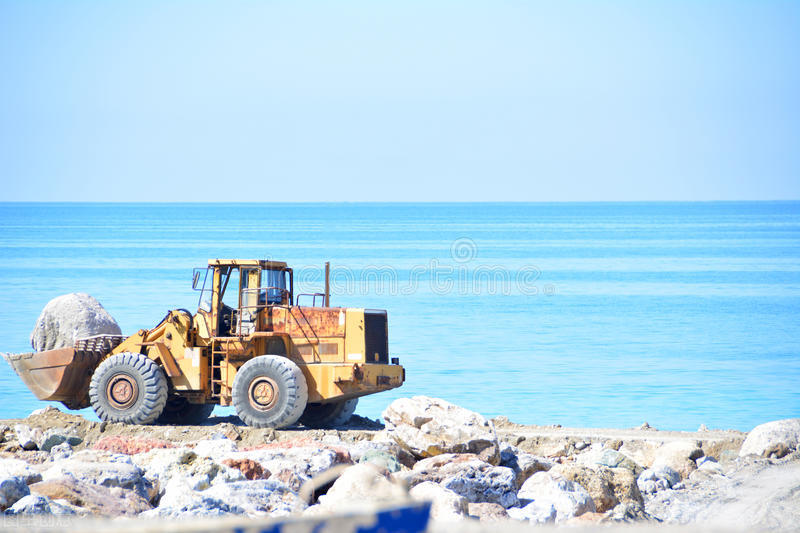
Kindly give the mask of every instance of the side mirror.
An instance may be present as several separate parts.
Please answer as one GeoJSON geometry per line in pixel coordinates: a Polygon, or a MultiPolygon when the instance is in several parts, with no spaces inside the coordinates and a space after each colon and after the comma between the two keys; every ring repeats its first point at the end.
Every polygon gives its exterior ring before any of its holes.
{"type": "Polygon", "coordinates": [[[200,269],[195,268],[193,272],[193,276],[192,289],[194,290],[198,290],[198,286],[200,277],[201,269],[200,269]]]}

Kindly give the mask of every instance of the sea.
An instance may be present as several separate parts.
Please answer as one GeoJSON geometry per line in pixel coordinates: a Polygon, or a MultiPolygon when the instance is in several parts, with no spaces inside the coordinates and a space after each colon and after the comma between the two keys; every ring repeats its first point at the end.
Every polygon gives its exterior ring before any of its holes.
{"type": "MultiPolygon", "coordinates": [[[[579,427],[636,427],[645,422],[658,429],[695,430],[700,426],[746,431],[766,421],[800,416],[800,202],[665,203],[254,203],[244,204],[0,203],[0,352],[30,352],[30,334],[40,312],[49,299],[70,292],[86,292],[97,298],[128,334],[153,326],[172,308],[198,309],[198,292],[192,290],[193,268],[206,266],[210,258],[259,258],[286,261],[294,268],[296,293],[322,292],[325,261],[331,263],[331,305],[388,310],[390,354],[406,368],[407,382],[399,389],[362,398],[356,413],[374,419],[396,398],[420,395],[442,398],[490,417],[505,416],[517,423],[579,427]]],[[[0,360],[0,418],[22,417],[47,403],[38,401],[4,361],[0,360]]],[[[218,407],[214,414],[231,415],[234,409],[218,407]]],[[[311,305],[313,297],[303,296],[301,303],[311,305]]],[[[90,408],[81,413],[96,420],[90,408]]]]}

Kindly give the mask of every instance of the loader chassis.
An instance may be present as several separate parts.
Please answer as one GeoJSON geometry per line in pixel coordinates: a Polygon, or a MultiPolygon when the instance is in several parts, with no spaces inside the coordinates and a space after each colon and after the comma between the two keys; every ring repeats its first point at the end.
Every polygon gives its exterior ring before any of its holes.
{"type": "Polygon", "coordinates": [[[21,356],[11,365],[40,399],[61,401],[73,409],[104,402],[102,408],[113,413],[105,417],[115,421],[128,421],[124,415],[137,395],[149,394],[146,358],[157,363],[169,386],[164,414],[135,415],[146,423],[171,414],[179,421],[182,413],[209,413],[213,404],[234,405],[246,423],[267,428],[294,423],[290,410],[303,412],[302,421],[328,422],[350,415],[358,397],[399,387],[405,380],[404,368],[388,355],[387,314],[383,311],[313,305],[319,299],[324,304],[330,300],[328,294],[294,296],[293,271],[283,262],[256,260],[214,260],[209,261],[207,269],[195,272],[194,288],[200,292],[200,303],[195,314],[183,309],[171,310],[157,326],[124,338],[104,335],[77,342],[74,348],[21,356]],[[248,384],[236,379],[238,371],[248,363],[248,384]],[[284,417],[266,416],[279,407],[287,411],[284,417]],[[105,391],[96,382],[95,375],[103,371],[105,391]],[[312,306],[299,306],[300,296],[308,297],[312,306]],[[250,402],[245,412],[236,402],[250,402]]]}

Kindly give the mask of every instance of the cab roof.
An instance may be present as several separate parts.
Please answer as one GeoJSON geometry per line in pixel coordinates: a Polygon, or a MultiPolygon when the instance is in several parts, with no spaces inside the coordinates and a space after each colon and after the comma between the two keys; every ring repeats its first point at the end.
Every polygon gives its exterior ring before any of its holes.
{"type": "Polygon", "coordinates": [[[263,269],[288,269],[287,263],[280,261],[263,260],[253,259],[211,259],[207,262],[209,266],[236,266],[259,267],[263,269]]]}

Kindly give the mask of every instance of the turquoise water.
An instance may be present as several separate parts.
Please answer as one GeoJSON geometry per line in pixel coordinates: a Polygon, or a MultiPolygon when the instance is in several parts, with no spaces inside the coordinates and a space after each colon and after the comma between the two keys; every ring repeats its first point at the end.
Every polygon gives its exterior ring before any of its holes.
{"type": "MultiPolygon", "coordinates": [[[[390,351],[407,369],[408,381],[401,389],[362,399],[358,413],[375,418],[394,397],[422,394],[441,397],[491,416],[504,415],[521,423],[631,427],[646,421],[657,428],[695,430],[699,425],[746,430],[763,421],[800,415],[800,202],[764,203],[414,204],[0,204],[0,351],[29,351],[29,334],[40,311],[49,299],[66,292],[87,292],[97,297],[128,333],[152,326],[172,307],[197,307],[197,294],[190,289],[192,269],[215,257],[272,258],[291,263],[301,293],[322,289],[322,262],[330,260],[334,269],[332,304],[389,310],[390,351]]],[[[22,416],[42,406],[4,363],[0,363],[0,417],[22,416]]]]}

